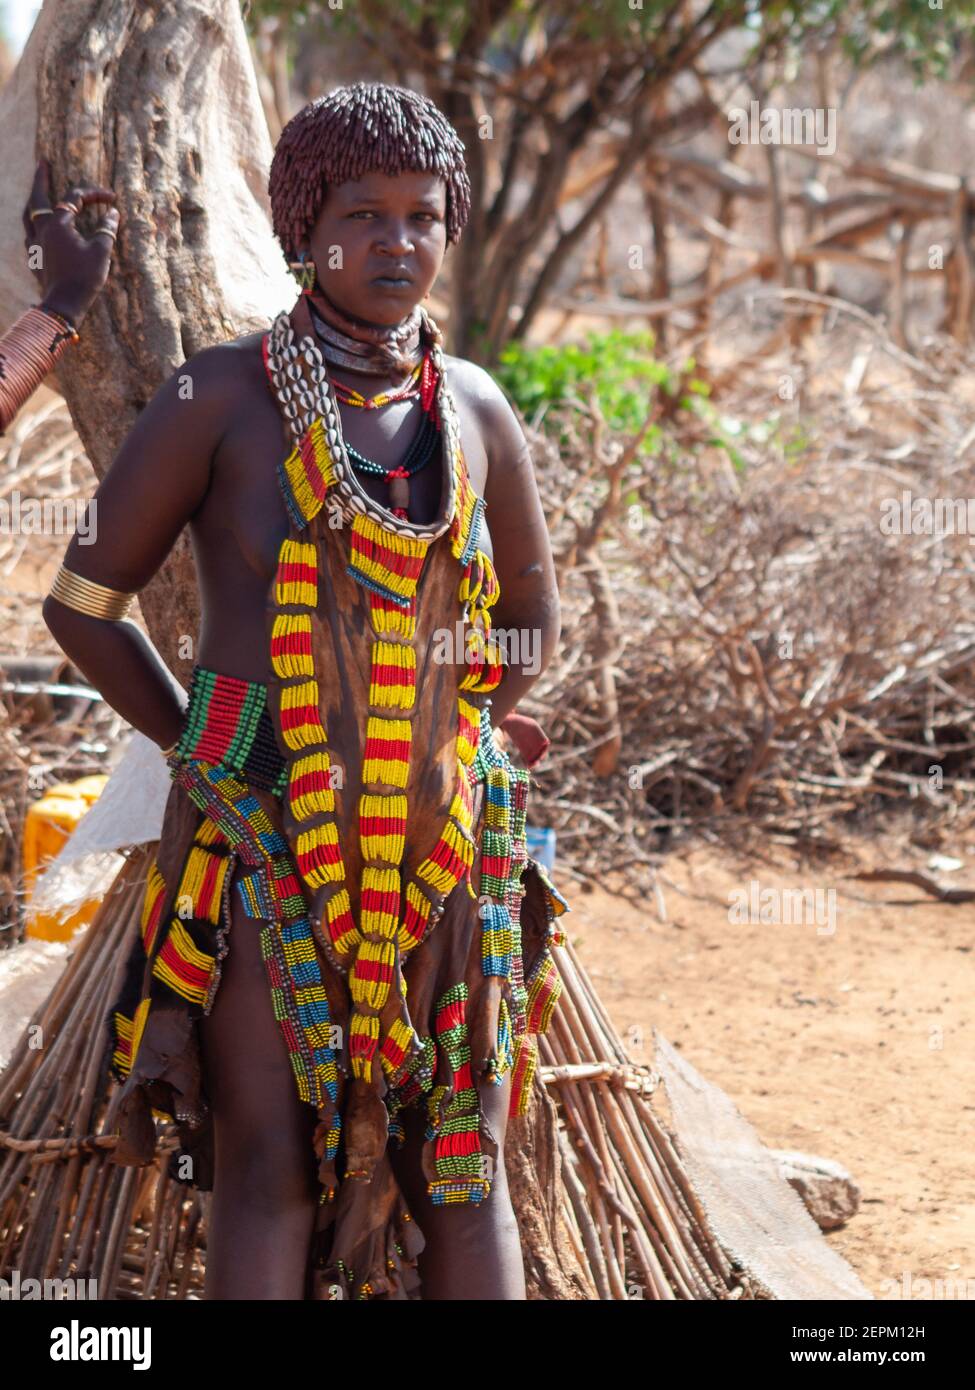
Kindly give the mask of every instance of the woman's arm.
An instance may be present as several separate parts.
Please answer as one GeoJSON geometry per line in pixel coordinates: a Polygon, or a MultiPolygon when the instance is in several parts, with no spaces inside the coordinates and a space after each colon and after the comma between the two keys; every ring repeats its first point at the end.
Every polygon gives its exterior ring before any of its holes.
{"type": "MultiPolygon", "coordinates": [[[[234,382],[224,347],[203,351],[177,371],[143,410],[88,506],[84,523],[68,546],[63,564],[70,573],[126,594],[137,594],[159,570],[183,529],[203,501],[210,483],[211,461],[231,417],[234,382]]],[[[153,645],[130,620],[88,616],[49,594],[43,605],[43,618],[59,645],[104,697],[128,722],[166,749],[178,737],[187,697],[153,645]]]]}
{"type": "Polygon", "coordinates": [[[494,550],[494,564],[500,587],[500,598],[491,612],[493,630],[507,633],[508,668],[492,696],[491,721],[496,727],[511,713],[548,665],[556,649],[560,632],[560,610],[557,581],[549,536],[535,478],[530,448],[516,415],[495,382],[485,401],[483,425],[488,455],[488,475],[485,493],[488,526],[494,550]]]}

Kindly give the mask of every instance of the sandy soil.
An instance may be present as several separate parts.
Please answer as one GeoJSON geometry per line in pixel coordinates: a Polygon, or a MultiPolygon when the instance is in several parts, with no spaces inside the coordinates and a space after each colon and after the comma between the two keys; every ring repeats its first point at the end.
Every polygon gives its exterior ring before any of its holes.
{"type": "MultiPolygon", "coordinates": [[[[975,1298],[975,1187],[971,1158],[975,1103],[972,1063],[974,905],[945,906],[911,885],[853,882],[856,866],[811,870],[776,848],[766,863],[746,862],[707,848],[669,856],[660,871],[668,921],[661,922],[651,895],[642,909],[609,892],[569,885],[573,916],[563,919],[634,1058],[652,1063],[654,1026],[670,1039],[702,1074],[725,1089],[768,1147],[824,1155],[845,1165],[862,1190],[861,1210],[846,1226],[827,1236],[877,1297],[938,1297],[916,1279],[970,1281],[963,1291],[975,1298]],[[730,923],[728,897],[755,879],[761,889],[821,889],[819,924],[730,923]],[[835,889],[835,930],[830,933],[828,889],[835,889]]],[[[850,847],[860,868],[926,869],[931,852],[875,840],[850,847]]],[[[961,870],[936,876],[949,887],[975,887],[975,847],[968,847],[961,870]]]]}

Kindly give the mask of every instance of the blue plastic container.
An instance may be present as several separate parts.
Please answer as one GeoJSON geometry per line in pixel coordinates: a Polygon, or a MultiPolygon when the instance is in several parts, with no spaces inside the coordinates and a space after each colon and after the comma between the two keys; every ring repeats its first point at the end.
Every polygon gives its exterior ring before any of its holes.
{"type": "Polygon", "coordinates": [[[556,832],[551,828],[543,828],[526,826],[526,842],[528,855],[539,863],[549,872],[553,872],[556,849],[556,832]]]}

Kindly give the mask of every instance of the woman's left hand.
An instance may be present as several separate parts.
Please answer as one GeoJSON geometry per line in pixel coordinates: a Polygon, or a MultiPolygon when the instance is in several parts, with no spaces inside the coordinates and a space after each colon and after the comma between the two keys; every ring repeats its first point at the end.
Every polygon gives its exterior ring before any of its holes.
{"type": "Polygon", "coordinates": [[[86,207],[94,204],[115,202],[114,191],[92,185],[75,185],[62,202],[52,207],[49,161],[43,159],[38,163],[31,193],[23,212],[23,221],[30,266],[42,286],[41,307],[50,309],[66,318],[77,327],[106,282],[119,219],[117,208],[109,207],[101,215],[97,228],[89,238],[76,227],[76,216],[86,207]]]}
{"type": "Polygon", "coordinates": [[[550,745],[550,741],[538,723],[531,717],[512,712],[498,725],[504,734],[513,742],[527,768],[533,768],[544,756],[550,745]]]}

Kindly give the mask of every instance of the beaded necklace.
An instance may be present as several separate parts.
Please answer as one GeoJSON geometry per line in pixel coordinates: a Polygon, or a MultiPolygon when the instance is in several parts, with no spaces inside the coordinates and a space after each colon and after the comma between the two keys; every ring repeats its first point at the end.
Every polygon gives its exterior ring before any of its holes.
{"type": "Polygon", "coordinates": [[[367,398],[355,388],[349,386],[332,376],[331,383],[337,397],[342,404],[365,409],[378,409],[394,401],[409,399],[420,393],[421,389],[419,379],[429,360],[429,354],[425,354],[424,360],[415,367],[406,382],[399,387],[384,391],[371,398],[367,398]]]}
{"type": "MultiPolygon", "coordinates": [[[[361,472],[383,479],[389,488],[390,508],[393,514],[401,519],[408,517],[410,491],[408,480],[428,464],[440,447],[439,426],[433,407],[435,381],[430,349],[426,347],[420,360],[402,385],[367,398],[355,388],[330,378],[330,384],[338,401],[349,406],[374,410],[396,401],[410,399],[418,394],[425,403],[420,428],[400,463],[390,469],[367,457],[347,441],[345,446],[350,463],[361,472]]],[[[312,312],[311,322],[326,361],[343,360],[342,354],[335,355],[335,347],[330,338],[337,330],[312,312]]]]}
{"type": "Polygon", "coordinates": [[[396,467],[388,468],[365,456],[347,441],[346,448],[354,466],[364,473],[381,478],[389,485],[391,509],[394,515],[402,518],[408,516],[409,494],[408,480],[426,466],[439,451],[440,437],[437,427],[429,414],[424,412],[420,428],[401,463],[396,467]]]}
{"type": "MultiPolygon", "coordinates": [[[[290,321],[264,341],[263,351],[268,374],[296,443],[304,440],[304,452],[312,451],[315,466],[309,471],[304,460],[294,479],[304,494],[310,486],[314,496],[297,498],[291,489],[289,509],[299,526],[306,524],[302,513],[310,502],[320,506],[328,489],[334,487],[333,498],[344,519],[352,523],[358,513],[400,536],[431,541],[444,533],[454,512],[456,469],[447,466],[445,507],[438,521],[430,525],[411,524],[407,516],[409,472],[404,477],[398,469],[381,471],[390,476],[391,509],[385,508],[366,493],[355,474],[355,456],[344,439],[337,400],[308,307],[300,299],[294,311],[300,333],[290,321]]],[[[441,331],[424,311],[420,311],[429,341],[421,364],[419,396],[425,424],[414,442],[430,457],[442,447],[448,460],[454,461],[460,446],[456,409],[444,375],[441,331]]],[[[290,492],[286,480],[282,480],[287,501],[290,492]]],[[[381,467],[368,460],[374,470],[381,467]]]]}

